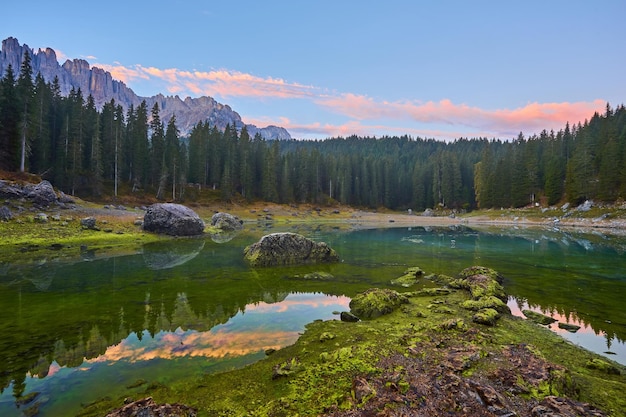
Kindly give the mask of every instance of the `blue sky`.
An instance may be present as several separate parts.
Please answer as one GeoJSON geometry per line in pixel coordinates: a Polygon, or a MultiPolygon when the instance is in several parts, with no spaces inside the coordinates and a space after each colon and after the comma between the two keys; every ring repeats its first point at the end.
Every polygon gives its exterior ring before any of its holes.
{"type": "Polygon", "coordinates": [[[239,112],[245,122],[260,125],[275,124],[284,126],[297,138],[321,138],[351,135],[409,135],[447,140],[462,137],[513,138],[522,130],[527,136],[545,129],[561,129],[567,121],[574,124],[603,109],[608,101],[614,107],[625,102],[626,41],[623,22],[626,12],[626,1],[529,0],[525,1],[349,1],[201,1],[197,0],[81,2],[80,1],[33,1],[4,4],[0,38],[14,37],[33,48],[52,47],[62,59],[83,58],[110,71],[140,95],[211,96],[239,112]]]}

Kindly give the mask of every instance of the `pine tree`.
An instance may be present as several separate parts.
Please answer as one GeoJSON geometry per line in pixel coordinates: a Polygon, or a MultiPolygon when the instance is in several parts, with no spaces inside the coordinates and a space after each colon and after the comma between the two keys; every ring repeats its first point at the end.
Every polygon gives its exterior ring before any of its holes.
{"type": "Polygon", "coordinates": [[[51,122],[52,94],[50,85],[46,84],[41,74],[38,74],[35,81],[35,86],[32,109],[31,135],[32,135],[32,149],[29,161],[29,171],[42,174],[49,170],[52,156],[51,147],[53,141],[52,137],[51,122]]]}
{"type": "Polygon", "coordinates": [[[16,90],[16,82],[14,73],[10,63],[5,74],[0,83],[0,89],[2,93],[0,96],[0,124],[2,128],[0,131],[0,169],[11,171],[17,170],[19,163],[19,132],[20,108],[18,104],[18,94],[16,90]]]}
{"type": "Polygon", "coordinates": [[[17,95],[21,113],[20,122],[21,123],[20,130],[21,139],[20,144],[20,153],[19,168],[20,172],[25,172],[25,164],[27,155],[29,152],[30,141],[29,132],[30,112],[29,111],[34,92],[33,78],[30,55],[28,51],[25,51],[17,83],[17,95]]]}

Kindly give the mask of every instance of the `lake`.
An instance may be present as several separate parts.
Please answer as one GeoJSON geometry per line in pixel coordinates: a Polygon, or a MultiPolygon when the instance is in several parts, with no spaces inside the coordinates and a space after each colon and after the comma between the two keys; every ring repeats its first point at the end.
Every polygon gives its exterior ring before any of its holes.
{"type": "Polygon", "coordinates": [[[626,365],[626,311],[623,306],[626,291],[626,238],[597,232],[589,233],[551,229],[428,227],[340,230],[331,225],[307,226],[286,226],[269,229],[261,225],[246,225],[246,230],[231,239],[194,238],[178,239],[144,246],[141,252],[119,256],[85,250],[81,259],[41,258],[31,264],[17,262],[0,264],[0,416],[19,416],[24,409],[38,404],[40,416],[65,416],[80,413],[81,407],[106,396],[114,398],[153,384],[166,384],[177,379],[234,369],[264,358],[266,350],[292,345],[306,324],[316,319],[338,319],[337,312],[347,310],[351,296],[372,286],[387,287],[410,266],[418,266],[428,273],[454,275],[470,265],[488,266],[501,272],[513,314],[522,316],[521,310],[528,308],[582,327],[574,334],[552,325],[553,330],[572,342],[626,365]],[[242,250],[265,233],[290,230],[319,241],[325,241],[338,252],[342,261],[332,265],[251,269],[243,262],[242,250]],[[25,405],[15,401],[18,397],[30,399],[25,405]]]}

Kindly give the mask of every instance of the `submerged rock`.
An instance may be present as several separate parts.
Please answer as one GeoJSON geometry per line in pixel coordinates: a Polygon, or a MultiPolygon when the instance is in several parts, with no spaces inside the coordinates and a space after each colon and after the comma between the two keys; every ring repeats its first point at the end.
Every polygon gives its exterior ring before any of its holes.
{"type": "Polygon", "coordinates": [[[249,246],[244,249],[244,258],[251,266],[267,266],[290,265],[313,263],[328,263],[340,261],[337,253],[324,242],[316,242],[301,235],[293,233],[275,233],[264,236],[257,242],[249,246]]]}
{"type": "Polygon", "coordinates": [[[573,333],[577,332],[581,327],[582,326],[567,323],[559,322],[558,325],[559,328],[567,331],[573,333]]]}
{"type": "Polygon", "coordinates": [[[407,297],[393,290],[373,288],[356,295],[350,302],[349,306],[353,314],[362,319],[372,319],[392,312],[398,307],[403,304],[407,304],[409,301],[407,297]]]}
{"type": "Polygon", "coordinates": [[[170,203],[158,203],[148,207],[144,217],[143,228],[147,231],[176,236],[186,236],[199,235],[203,233],[205,225],[198,215],[191,209],[183,205],[170,203]]]}
{"type": "Polygon", "coordinates": [[[527,309],[523,309],[522,312],[528,319],[536,323],[543,325],[548,325],[552,323],[557,321],[557,320],[549,316],[533,311],[527,309]]]}

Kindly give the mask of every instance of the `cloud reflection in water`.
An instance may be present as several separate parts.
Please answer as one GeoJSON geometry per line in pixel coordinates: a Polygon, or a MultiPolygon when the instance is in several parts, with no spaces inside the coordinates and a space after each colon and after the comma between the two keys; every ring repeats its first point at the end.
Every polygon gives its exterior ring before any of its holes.
{"type": "Polygon", "coordinates": [[[269,349],[279,349],[294,343],[305,325],[315,319],[331,319],[333,311],[347,310],[350,299],[344,296],[329,296],[322,294],[289,294],[282,302],[268,303],[263,302],[247,305],[244,310],[224,324],[216,326],[209,331],[183,330],[179,327],[174,332],[164,331],[159,332],[152,337],[145,330],[140,341],[138,335],[133,333],[116,345],[108,347],[104,354],[86,362],[91,363],[112,363],[122,361],[133,363],[141,361],[148,361],[156,358],[169,360],[184,357],[195,357],[220,358],[252,354],[269,349]]]}

